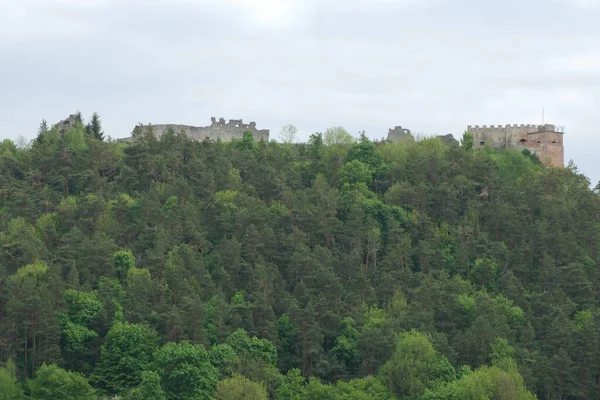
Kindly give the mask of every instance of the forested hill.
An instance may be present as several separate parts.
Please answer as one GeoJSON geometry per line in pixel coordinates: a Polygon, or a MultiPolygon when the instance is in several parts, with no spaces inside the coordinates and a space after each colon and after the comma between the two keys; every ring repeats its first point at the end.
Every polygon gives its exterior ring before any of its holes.
{"type": "Polygon", "coordinates": [[[0,146],[0,362],[0,399],[91,399],[117,396],[121,399],[463,399],[593,399],[600,397],[600,197],[576,168],[546,168],[533,156],[513,151],[473,150],[466,135],[460,145],[445,145],[438,139],[398,143],[374,143],[363,137],[355,141],[340,128],[311,136],[307,144],[258,143],[250,136],[231,142],[194,142],[172,131],[157,139],[146,130],[131,144],[103,141],[100,130],[80,125],[63,134],[43,127],[38,137],[22,149],[6,139],[0,146]]]}

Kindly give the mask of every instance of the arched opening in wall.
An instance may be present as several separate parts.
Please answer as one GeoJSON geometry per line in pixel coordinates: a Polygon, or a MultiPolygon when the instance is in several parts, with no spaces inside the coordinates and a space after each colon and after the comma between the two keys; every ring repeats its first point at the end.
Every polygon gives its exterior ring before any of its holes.
{"type": "Polygon", "coordinates": [[[553,145],[554,144],[558,143],[556,141],[552,141],[553,145]]]}
{"type": "Polygon", "coordinates": [[[527,140],[523,138],[523,139],[520,140],[519,143],[526,143],[527,141],[527,140]]]}
{"type": "Polygon", "coordinates": [[[539,144],[540,142],[538,139],[537,143],[539,144]]]}

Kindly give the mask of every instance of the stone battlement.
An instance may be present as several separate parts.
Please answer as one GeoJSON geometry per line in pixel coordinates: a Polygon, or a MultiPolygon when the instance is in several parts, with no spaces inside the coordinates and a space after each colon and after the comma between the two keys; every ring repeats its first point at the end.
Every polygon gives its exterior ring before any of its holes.
{"type": "Polygon", "coordinates": [[[561,130],[557,130],[556,126],[551,124],[536,125],[536,124],[509,124],[505,125],[473,125],[475,126],[469,125],[467,126],[467,130],[471,132],[484,129],[486,130],[495,129],[502,130],[511,128],[515,128],[527,130],[533,132],[561,132],[561,130]]]}
{"type": "Polygon", "coordinates": [[[256,130],[256,122],[253,121],[248,124],[243,123],[242,119],[237,120],[231,119],[226,123],[224,118],[221,118],[217,121],[215,117],[211,117],[211,123],[210,127],[226,127],[239,129],[250,130],[256,130]]]}

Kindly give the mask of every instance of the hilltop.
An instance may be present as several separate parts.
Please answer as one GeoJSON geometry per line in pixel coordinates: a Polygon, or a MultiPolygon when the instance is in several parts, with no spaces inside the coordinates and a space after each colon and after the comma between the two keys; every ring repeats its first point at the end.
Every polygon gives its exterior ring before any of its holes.
{"type": "Polygon", "coordinates": [[[375,143],[363,136],[357,140],[340,129],[312,134],[308,143],[286,144],[257,140],[250,134],[229,141],[195,140],[167,128],[159,137],[143,129],[132,144],[105,140],[101,126],[78,120],[63,130],[42,128],[30,146],[20,149],[7,139],[0,146],[0,361],[13,360],[0,369],[0,388],[42,399],[60,389],[87,398],[118,395],[130,399],[154,398],[233,399],[244,393],[256,399],[410,399],[497,398],[526,399],[597,398],[600,330],[600,198],[574,164],[562,169],[544,165],[532,153],[475,146],[468,134],[459,143],[433,139],[375,143]]]}

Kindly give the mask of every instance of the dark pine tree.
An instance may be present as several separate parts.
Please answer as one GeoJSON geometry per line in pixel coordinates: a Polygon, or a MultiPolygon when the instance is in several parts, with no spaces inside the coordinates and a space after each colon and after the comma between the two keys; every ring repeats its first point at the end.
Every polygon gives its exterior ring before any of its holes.
{"type": "Polygon", "coordinates": [[[41,143],[43,135],[49,131],[48,125],[46,120],[44,119],[43,119],[39,126],[37,134],[37,141],[41,143]]]}
{"type": "Polygon", "coordinates": [[[98,140],[103,141],[104,139],[104,133],[102,129],[100,116],[95,112],[92,116],[91,120],[86,126],[86,133],[90,136],[98,140]]]}

